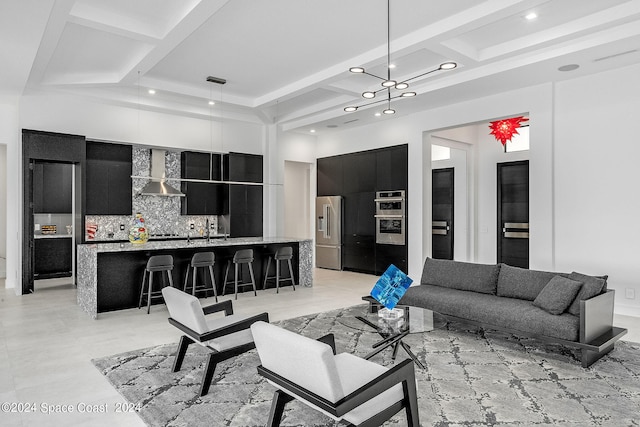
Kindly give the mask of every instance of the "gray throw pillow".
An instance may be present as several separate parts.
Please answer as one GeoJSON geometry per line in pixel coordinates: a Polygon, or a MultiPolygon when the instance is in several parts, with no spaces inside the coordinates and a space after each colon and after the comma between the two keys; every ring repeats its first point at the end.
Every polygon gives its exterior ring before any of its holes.
{"type": "Polygon", "coordinates": [[[562,314],[573,301],[583,285],[581,282],[557,275],[552,278],[533,301],[533,305],[542,309],[552,314],[557,315],[562,314]]]}
{"type": "Polygon", "coordinates": [[[606,278],[591,276],[575,272],[572,272],[568,277],[573,280],[583,282],[583,285],[573,302],[569,307],[568,312],[579,317],[580,313],[580,301],[589,299],[597,295],[601,294],[606,287],[606,278]]]}

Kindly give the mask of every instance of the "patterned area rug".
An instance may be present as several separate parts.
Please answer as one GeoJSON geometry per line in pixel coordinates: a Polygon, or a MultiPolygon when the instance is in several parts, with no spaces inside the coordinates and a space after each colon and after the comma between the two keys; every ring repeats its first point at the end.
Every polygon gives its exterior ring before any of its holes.
{"type": "MultiPolygon", "coordinates": [[[[612,426],[640,426],[640,344],[618,342],[614,351],[587,369],[581,367],[573,350],[499,332],[471,329],[451,322],[446,327],[429,332],[409,335],[406,341],[425,365],[425,370],[416,367],[421,426],[612,426]]],[[[203,397],[197,396],[207,354],[199,345],[192,345],[180,372],[171,373],[175,343],[92,360],[95,365],[127,401],[140,407],[139,414],[149,426],[263,426],[266,422],[274,389],[255,372],[259,359],[255,350],[218,365],[209,394],[203,397]]],[[[277,322],[284,328],[315,338],[330,332],[335,333],[338,352],[345,351],[360,355],[366,355],[379,337],[376,333],[357,330],[344,325],[339,318],[363,313],[365,305],[277,322]]],[[[288,426],[335,426],[334,422],[325,416],[294,401],[287,406],[282,424],[288,426]]],[[[386,366],[392,365],[391,350],[387,349],[371,360],[386,366]]],[[[406,426],[405,415],[402,411],[385,426],[406,426]]],[[[400,349],[398,360],[408,356],[400,349]]]]}

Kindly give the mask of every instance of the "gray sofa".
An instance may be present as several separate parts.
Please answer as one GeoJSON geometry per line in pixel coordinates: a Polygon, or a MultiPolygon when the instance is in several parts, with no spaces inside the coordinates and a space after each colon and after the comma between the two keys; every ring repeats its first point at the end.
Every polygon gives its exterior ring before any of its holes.
{"type": "Polygon", "coordinates": [[[549,341],[580,349],[582,357],[582,366],[587,367],[612,350],[616,341],[628,331],[613,325],[614,291],[606,288],[607,276],[590,276],[574,272],[569,274],[523,269],[502,264],[496,265],[479,264],[427,258],[419,285],[410,287],[398,304],[426,308],[450,317],[485,328],[503,330],[519,335],[529,336],[545,341],[549,341]]]}

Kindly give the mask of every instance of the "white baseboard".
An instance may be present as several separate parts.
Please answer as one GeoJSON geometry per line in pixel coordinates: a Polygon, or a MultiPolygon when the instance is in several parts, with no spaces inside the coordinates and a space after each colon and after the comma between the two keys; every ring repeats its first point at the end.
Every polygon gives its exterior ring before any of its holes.
{"type": "Polygon", "coordinates": [[[640,307],[636,305],[628,305],[616,303],[614,309],[614,314],[622,315],[627,316],[640,317],[640,307]]]}

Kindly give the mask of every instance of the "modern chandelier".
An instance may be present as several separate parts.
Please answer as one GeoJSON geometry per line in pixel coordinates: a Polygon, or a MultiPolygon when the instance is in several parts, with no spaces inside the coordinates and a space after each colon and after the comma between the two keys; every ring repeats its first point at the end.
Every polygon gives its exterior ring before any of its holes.
{"type": "Polygon", "coordinates": [[[392,89],[399,91],[403,91],[409,88],[409,82],[416,79],[441,70],[450,70],[457,67],[457,63],[453,62],[445,62],[441,64],[436,68],[407,79],[399,81],[391,79],[390,43],[390,0],[387,0],[387,77],[385,78],[368,72],[362,67],[350,67],[349,72],[356,74],[366,74],[381,80],[381,88],[375,91],[366,91],[362,93],[362,97],[366,99],[374,99],[381,92],[386,91],[386,97],[364,104],[357,106],[348,106],[344,108],[344,112],[356,112],[359,108],[386,101],[388,107],[382,112],[385,114],[394,114],[395,110],[391,108],[390,104],[391,100],[399,98],[412,97],[418,94],[413,91],[409,91],[401,92],[392,96],[392,89]]]}

